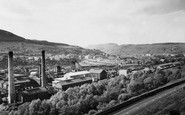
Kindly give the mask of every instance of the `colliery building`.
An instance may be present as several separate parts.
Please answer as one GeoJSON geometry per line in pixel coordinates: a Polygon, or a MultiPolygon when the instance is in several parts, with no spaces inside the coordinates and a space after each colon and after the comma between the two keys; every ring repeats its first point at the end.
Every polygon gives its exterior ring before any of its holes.
{"type": "MultiPolygon", "coordinates": [[[[34,80],[25,75],[21,74],[14,74],[14,81],[15,91],[18,92],[23,90],[30,89],[35,87],[39,87],[40,85],[34,80]]],[[[0,89],[3,90],[8,90],[8,84],[9,86],[8,81],[8,79],[6,78],[0,81],[0,89]]]]}
{"type": "Polygon", "coordinates": [[[86,83],[92,83],[94,81],[103,80],[101,79],[106,79],[107,77],[107,72],[105,70],[101,69],[93,69],[89,71],[84,71],[72,72],[65,74],[64,77],[60,78],[55,78],[54,82],[53,80],[52,82],[52,86],[57,88],[60,89],[65,90],[69,88],[69,87],[73,87],[82,85],[86,83]]]}
{"type": "Polygon", "coordinates": [[[46,99],[50,97],[50,95],[47,90],[46,87],[47,84],[45,70],[45,51],[42,51],[41,69],[41,84],[37,83],[34,79],[24,75],[20,74],[14,74],[13,63],[13,53],[11,50],[8,55],[8,74],[7,78],[4,78],[4,79],[0,81],[0,89],[4,91],[8,91],[8,103],[14,103],[19,101],[24,102],[31,101],[34,99],[38,99],[38,98],[42,100],[42,99],[46,99]]]}

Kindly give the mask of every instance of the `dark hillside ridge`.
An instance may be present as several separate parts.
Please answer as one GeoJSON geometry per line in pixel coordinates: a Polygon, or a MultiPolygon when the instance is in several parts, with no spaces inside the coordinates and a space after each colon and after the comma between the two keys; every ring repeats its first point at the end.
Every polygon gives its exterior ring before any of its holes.
{"type": "Polygon", "coordinates": [[[68,54],[86,55],[90,54],[95,55],[103,54],[104,53],[99,50],[92,50],[83,48],[78,46],[70,45],[63,43],[57,43],[45,41],[35,40],[26,39],[20,36],[14,34],[10,32],[3,30],[0,29],[0,53],[6,53],[9,51],[13,51],[16,53],[34,54],[41,54],[39,53],[43,50],[45,50],[47,54],[48,53],[56,55],[65,54],[65,55],[68,54]]]}
{"type": "Polygon", "coordinates": [[[0,42],[24,42],[26,39],[22,37],[16,35],[10,32],[3,30],[0,29],[0,42]]]}
{"type": "Polygon", "coordinates": [[[68,46],[68,44],[61,43],[47,42],[49,41],[34,40],[26,39],[22,37],[19,36],[7,31],[3,30],[0,29],[0,42],[19,42],[32,43],[36,44],[49,45],[61,45],[68,46]]]}

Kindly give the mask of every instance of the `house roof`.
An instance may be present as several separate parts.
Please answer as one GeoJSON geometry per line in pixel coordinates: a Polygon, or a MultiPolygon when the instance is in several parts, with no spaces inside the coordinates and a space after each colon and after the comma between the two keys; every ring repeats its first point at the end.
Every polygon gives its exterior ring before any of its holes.
{"type": "Polygon", "coordinates": [[[99,74],[103,71],[105,70],[101,69],[90,69],[89,72],[92,73],[99,73],[99,74]]]}

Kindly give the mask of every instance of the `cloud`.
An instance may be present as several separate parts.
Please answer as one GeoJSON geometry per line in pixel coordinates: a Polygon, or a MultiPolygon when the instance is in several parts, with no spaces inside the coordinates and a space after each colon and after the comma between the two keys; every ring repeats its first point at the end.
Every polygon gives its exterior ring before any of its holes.
{"type": "MultiPolygon", "coordinates": [[[[181,10],[185,10],[185,1],[183,0],[155,0],[155,1],[153,0],[153,3],[148,6],[145,8],[144,7],[144,12],[148,13],[149,14],[163,14],[175,12],[181,10]]],[[[152,0],[148,0],[150,1],[152,0]]]]}
{"type": "Polygon", "coordinates": [[[12,14],[22,16],[27,16],[31,15],[31,11],[30,11],[27,3],[28,2],[19,0],[15,1],[14,0],[4,1],[0,0],[1,2],[1,8],[5,10],[1,10],[4,11],[6,11],[7,15],[10,14],[12,14]]]}
{"type": "Polygon", "coordinates": [[[46,0],[15,0],[10,0],[8,1],[0,0],[1,3],[0,8],[1,12],[0,13],[1,22],[0,20],[0,27],[13,32],[24,37],[32,39],[38,39],[52,41],[84,46],[92,44],[98,44],[103,43],[112,42],[120,44],[127,43],[145,43],[177,41],[184,41],[185,35],[183,31],[185,28],[185,16],[184,12],[185,0],[46,0]]]}

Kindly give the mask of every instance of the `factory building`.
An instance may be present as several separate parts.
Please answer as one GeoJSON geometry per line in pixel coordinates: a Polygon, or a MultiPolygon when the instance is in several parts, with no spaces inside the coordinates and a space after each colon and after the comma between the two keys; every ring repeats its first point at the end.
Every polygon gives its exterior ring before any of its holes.
{"type": "Polygon", "coordinates": [[[60,89],[65,90],[70,87],[73,87],[82,85],[86,83],[91,83],[92,81],[91,75],[89,71],[80,71],[76,72],[73,72],[67,73],[63,76],[65,77],[59,78],[55,78],[54,82],[53,80],[52,82],[52,86],[57,88],[60,89]]]}
{"type": "Polygon", "coordinates": [[[13,103],[19,101],[25,102],[27,101],[31,101],[31,100],[40,98],[41,99],[46,99],[50,97],[50,96],[46,88],[45,88],[47,84],[45,70],[45,51],[42,51],[41,69],[41,79],[40,84],[41,82],[41,88],[40,86],[34,79],[25,75],[21,74],[14,74],[13,65],[13,53],[11,50],[8,55],[8,79],[6,78],[0,81],[0,89],[8,91],[8,103],[13,103]]]}
{"type": "Polygon", "coordinates": [[[89,71],[82,71],[74,72],[66,73],[63,77],[59,78],[55,78],[54,82],[53,80],[52,82],[52,86],[54,87],[62,90],[66,90],[70,87],[80,86],[86,83],[93,83],[91,82],[101,80],[107,78],[107,72],[105,70],[101,69],[92,69],[89,71]]]}
{"type": "MultiPolygon", "coordinates": [[[[34,79],[30,78],[27,76],[22,75],[18,76],[19,75],[14,75],[14,82],[15,90],[16,92],[28,89],[30,89],[35,87],[39,87],[40,86],[34,79]]],[[[5,80],[1,80],[0,83],[0,89],[3,90],[8,90],[9,85],[8,80],[9,79],[3,79],[5,80]]]]}
{"type": "Polygon", "coordinates": [[[89,72],[91,73],[91,77],[95,80],[94,81],[102,80],[107,78],[107,72],[105,70],[101,69],[90,69],[89,72]]]}
{"type": "Polygon", "coordinates": [[[38,99],[39,97],[40,100],[49,99],[50,95],[51,96],[48,92],[46,88],[42,87],[37,87],[35,88],[22,91],[21,90],[18,94],[18,101],[23,102],[29,102],[35,99],[38,99]]]}

